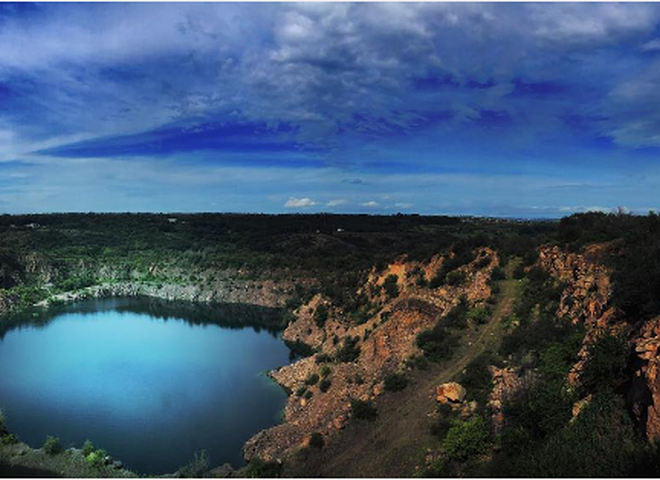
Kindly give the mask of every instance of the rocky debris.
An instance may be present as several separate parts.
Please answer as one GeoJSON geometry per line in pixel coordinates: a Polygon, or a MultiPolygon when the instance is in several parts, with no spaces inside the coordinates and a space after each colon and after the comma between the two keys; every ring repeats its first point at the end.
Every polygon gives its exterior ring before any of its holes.
{"type": "Polygon", "coordinates": [[[557,317],[567,319],[575,324],[585,325],[586,333],[582,347],[578,354],[579,359],[569,374],[569,383],[574,386],[580,385],[580,374],[587,359],[589,346],[604,334],[619,334],[624,327],[620,312],[611,304],[612,290],[610,279],[611,272],[604,264],[604,258],[611,248],[612,244],[594,244],[584,248],[582,253],[568,253],[556,246],[540,248],[538,264],[565,285],[557,312],[557,317]]]}
{"type": "MultiPolygon", "coordinates": [[[[387,374],[400,370],[405,361],[420,352],[416,344],[417,334],[436,325],[439,319],[459,302],[460,297],[464,295],[472,305],[485,301],[491,294],[488,280],[493,269],[498,263],[498,257],[492,250],[482,249],[471,263],[460,268],[465,272],[465,281],[460,285],[431,290],[417,285],[415,275],[441,266],[441,257],[435,257],[427,265],[400,258],[381,272],[372,271],[361,292],[369,292],[391,274],[398,275],[399,294],[395,299],[370,297],[381,309],[360,325],[352,325],[324,298],[317,296],[297,310],[297,319],[284,331],[284,338],[291,341],[299,340],[314,347],[319,353],[273,372],[271,376],[291,393],[284,411],[284,423],[258,433],[245,444],[243,452],[246,459],[257,457],[267,460],[280,460],[304,443],[307,436],[316,431],[329,439],[343,429],[350,418],[350,399],[373,400],[383,392],[383,379],[387,374]],[[342,363],[323,363],[333,357],[349,337],[354,340],[358,355],[354,361],[342,363]],[[319,384],[307,385],[305,380],[314,374],[321,376],[321,369],[324,365],[332,370],[327,378],[332,384],[326,392],[320,391],[319,384]],[[325,304],[329,316],[322,326],[317,325],[313,315],[320,304],[325,304]],[[491,262],[483,266],[483,256],[490,256],[491,262]]],[[[463,409],[468,413],[473,406],[466,405],[463,409]]]]}
{"type": "Polygon", "coordinates": [[[633,348],[636,359],[634,363],[636,367],[633,380],[633,386],[629,394],[629,401],[632,405],[632,411],[641,427],[649,439],[660,439],[660,339],[660,317],[656,317],[644,323],[638,334],[633,340],[633,348]]]}
{"type": "Polygon", "coordinates": [[[436,401],[443,404],[456,405],[461,404],[465,398],[466,394],[465,388],[457,382],[447,382],[436,387],[436,401]]]}
{"type": "Polygon", "coordinates": [[[584,408],[585,407],[590,403],[592,399],[592,395],[590,394],[584,398],[575,402],[572,408],[572,420],[570,421],[574,421],[579,415],[584,408]]]}
{"type": "Polygon", "coordinates": [[[531,373],[521,375],[518,369],[509,367],[505,368],[499,368],[495,366],[489,366],[493,386],[489,397],[488,406],[492,413],[492,422],[495,433],[499,433],[504,425],[505,420],[504,415],[504,404],[530,385],[533,380],[531,373]]]}

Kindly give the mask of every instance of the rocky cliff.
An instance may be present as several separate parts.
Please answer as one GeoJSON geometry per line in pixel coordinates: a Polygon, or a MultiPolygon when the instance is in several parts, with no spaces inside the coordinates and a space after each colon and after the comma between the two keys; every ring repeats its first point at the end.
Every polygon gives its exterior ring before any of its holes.
{"type": "Polygon", "coordinates": [[[366,293],[376,313],[359,325],[353,324],[326,299],[318,295],[297,311],[297,317],[283,333],[286,340],[303,342],[313,347],[318,353],[271,373],[272,377],[291,393],[284,412],[284,420],[282,424],[261,432],[248,441],[244,449],[246,459],[257,457],[267,460],[283,459],[298,447],[306,444],[311,434],[317,432],[326,437],[336,435],[351,417],[351,399],[370,401],[384,392],[384,376],[400,370],[408,359],[420,353],[416,343],[417,334],[434,326],[464,296],[472,306],[484,302],[491,294],[488,282],[492,271],[498,264],[498,256],[490,249],[481,249],[472,262],[460,268],[464,279],[462,284],[434,289],[424,286],[442,265],[443,257],[437,256],[426,262],[416,262],[401,258],[379,271],[374,269],[360,290],[366,293]],[[398,294],[393,297],[381,288],[391,274],[396,276],[398,294]],[[327,312],[327,319],[316,315],[321,304],[327,312]]]}

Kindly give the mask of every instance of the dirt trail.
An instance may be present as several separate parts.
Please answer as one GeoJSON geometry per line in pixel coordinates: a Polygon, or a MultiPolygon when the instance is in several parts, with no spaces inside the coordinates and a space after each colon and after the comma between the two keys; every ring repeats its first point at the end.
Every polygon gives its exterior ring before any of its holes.
{"type": "Polygon", "coordinates": [[[501,292],[494,312],[489,322],[477,329],[466,332],[457,356],[444,364],[433,364],[427,371],[413,371],[410,375],[410,385],[403,392],[385,394],[376,401],[380,416],[373,422],[350,422],[345,431],[320,451],[312,453],[295,465],[289,473],[298,476],[345,477],[409,477],[413,475],[416,465],[421,465],[428,448],[437,447],[438,441],[430,435],[430,423],[429,415],[435,408],[435,387],[456,377],[471,360],[499,341],[503,330],[503,320],[510,314],[521,283],[511,277],[515,263],[509,262],[506,279],[500,282],[501,292]]]}

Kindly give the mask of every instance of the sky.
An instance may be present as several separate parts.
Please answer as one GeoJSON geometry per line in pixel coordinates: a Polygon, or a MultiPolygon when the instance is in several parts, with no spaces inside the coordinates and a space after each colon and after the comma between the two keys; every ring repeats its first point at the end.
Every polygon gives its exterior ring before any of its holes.
{"type": "Polygon", "coordinates": [[[554,218],[577,212],[624,207],[637,214],[660,208],[660,3],[113,3],[1,4],[0,9],[0,213],[91,211],[334,213],[410,213],[554,218]]]}

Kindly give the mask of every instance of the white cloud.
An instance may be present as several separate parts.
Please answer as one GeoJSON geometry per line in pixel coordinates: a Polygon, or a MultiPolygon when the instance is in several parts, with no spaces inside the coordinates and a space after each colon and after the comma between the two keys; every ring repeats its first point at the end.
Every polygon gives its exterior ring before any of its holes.
{"type": "Polygon", "coordinates": [[[287,201],[284,206],[287,208],[305,208],[317,205],[317,203],[311,199],[306,197],[302,198],[290,197],[287,201]]]}
{"type": "Polygon", "coordinates": [[[409,209],[413,207],[413,205],[412,203],[404,202],[398,202],[393,205],[397,208],[404,209],[409,209]]]}
{"type": "Polygon", "coordinates": [[[660,51],[660,38],[656,38],[652,40],[647,42],[641,46],[641,50],[645,52],[651,52],[660,51]]]}
{"type": "Polygon", "coordinates": [[[360,204],[361,206],[371,208],[375,208],[380,206],[381,205],[377,202],[372,200],[373,201],[364,202],[360,204]]]}
{"type": "Polygon", "coordinates": [[[334,199],[336,200],[331,200],[327,202],[326,206],[330,207],[341,206],[339,205],[344,205],[348,202],[346,200],[342,199],[334,199]]]}

